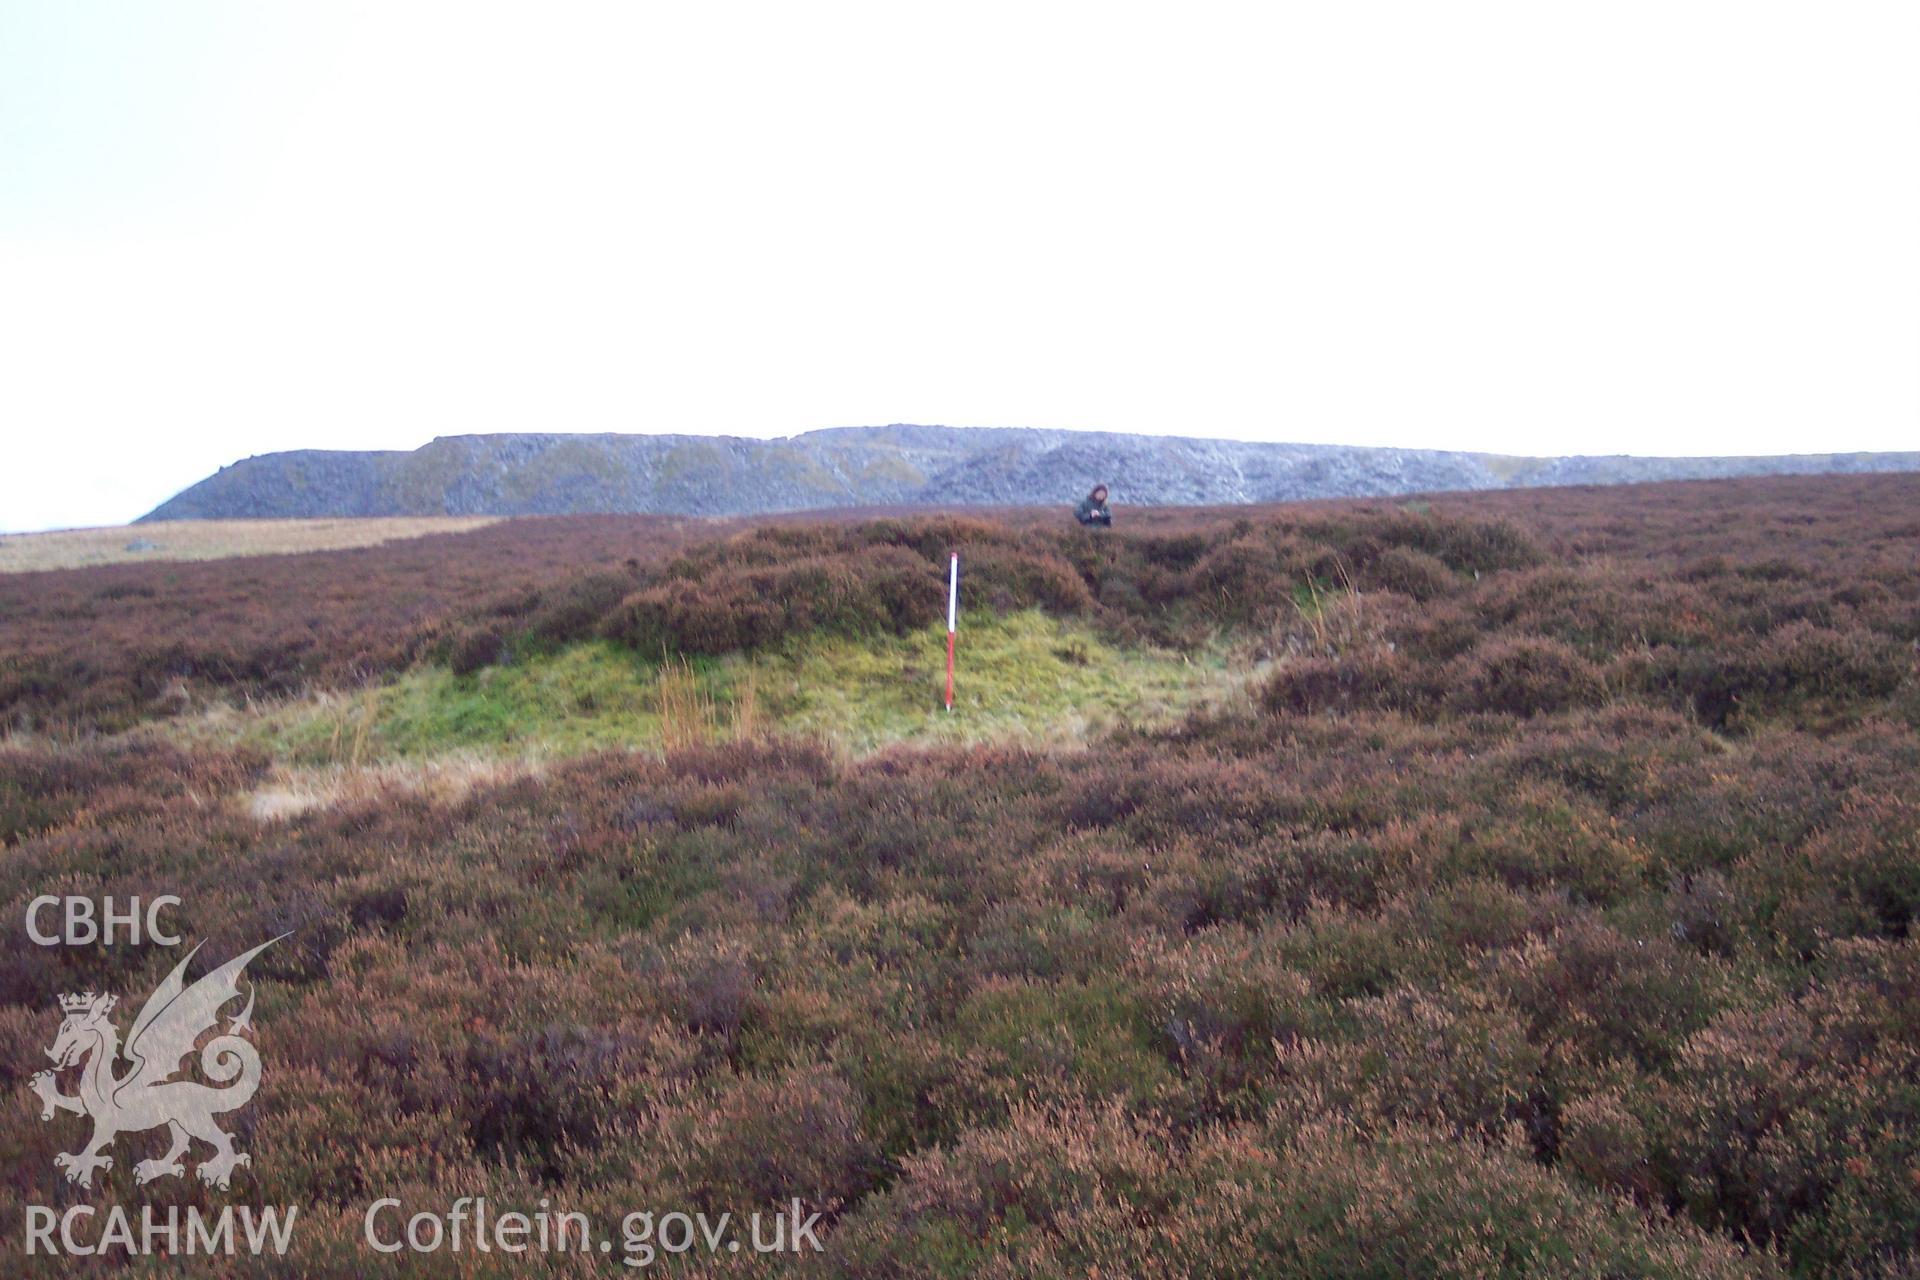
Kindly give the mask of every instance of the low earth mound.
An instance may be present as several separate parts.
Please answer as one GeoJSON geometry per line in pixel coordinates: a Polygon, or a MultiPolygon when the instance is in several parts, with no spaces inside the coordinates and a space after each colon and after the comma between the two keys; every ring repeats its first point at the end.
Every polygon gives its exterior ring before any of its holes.
{"type": "MultiPolygon", "coordinates": [[[[249,1104],[236,1197],[303,1207],[291,1265],[310,1275],[361,1275],[363,1210],[390,1187],[428,1209],[483,1187],[495,1210],[577,1209],[610,1231],[628,1211],[820,1212],[823,1250],[781,1268],[809,1275],[1911,1276],[1920,1270],[1920,805],[1920,477],[1758,481],[1156,514],[1094,536],[1043,514],[704,525],[633,519],[523,521],[365,550],[179,566],[118,566],[1,578],[0,908],[18,920],[38,894],[180,895],[174,926],[219,959],[287,933],[251,967],[268,1086],[249,1104]],[[961,707],[940,712],[945,555],[966,563],[961,707]]],[[[64,991],[150,991],[178,956],[123,948],[19,948],[0,973],[0,1070],[42,1069],[64,991]]],[[[18,1162],[0,1216],[62,1193],[52,1158],[84,1135],[23,1105],[0,1120],[18,1162]]],[[[462,1273],[511,1275],[522,1260],[466,1253],[462,1273]]],[[[101,1175],[123,1202],[139,1193],[129,1157],[101,1175]]]]}

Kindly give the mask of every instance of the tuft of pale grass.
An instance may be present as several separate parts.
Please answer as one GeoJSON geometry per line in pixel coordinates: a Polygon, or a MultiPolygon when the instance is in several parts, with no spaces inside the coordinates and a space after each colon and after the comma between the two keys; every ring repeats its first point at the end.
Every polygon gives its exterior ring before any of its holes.
{"type": "Polygon", "coordinates": [[[373,804],[398,795],[424,797],[444,805],[461,801],[476,787],[494,785],[541,770],[538,761],[462,754],[417,761],[392,761],[377,765],[332,765],[313,767],[276,764],[264,782],[238,798],[249,816],[263,823],[285,821],[313,811],[348,804],[373,804]]]}
{"type": "Polygon", "coordinates": [[[327,756],[329,760],[356,768],[367,759],[369,746],[379,711],[379,690],[373,686],[367,686],[345,704],[345,710],[334,720],[327,756]]]}
{"type": "Polygon", "coordinates": [[[751,742],[762,740],[768,736],[770,729],[759,697],[757,672],[750,667],[734,685],[731,709],[731,729],[734,740],[751,742]]]}
{"type": "Polygon", "coordinates": [[[356,548],[436,534],[463,532],[495,523],[500,517],[484,516],[441,517],[369,517],[365,518],[165,521],[148,524],[0,535],[0,573],[42,571],[115,563],[200,560],[356,548]]]}
{"type": "Polygon", "coordinates": [[[683,657],[671,657],[661,664],[656,677],[655,688],[658,707],[660,746],[669,751],[707,744],[715,739],[718,719],[711,691],[706,688],[699,675],[683,657]]]}

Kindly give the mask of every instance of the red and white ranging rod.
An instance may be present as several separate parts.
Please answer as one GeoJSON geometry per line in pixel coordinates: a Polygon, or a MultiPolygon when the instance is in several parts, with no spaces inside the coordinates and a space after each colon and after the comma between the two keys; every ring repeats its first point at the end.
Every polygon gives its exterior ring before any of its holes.
{"type": "Polygon", "coordinates": [[[958,553],[953,553],[950,558],[948,613],[946,693],[945,702],[946,711],[950,713],[953,708],[954,696],[955,645],[957,622],[957,591],[959,564],[958,553]]]}

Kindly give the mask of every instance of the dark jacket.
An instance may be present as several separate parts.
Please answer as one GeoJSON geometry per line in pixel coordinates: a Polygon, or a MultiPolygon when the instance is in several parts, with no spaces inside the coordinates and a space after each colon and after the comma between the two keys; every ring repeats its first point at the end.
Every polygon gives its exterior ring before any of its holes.
{"type": "Polygon", "coordinates": [[[1097,503],[1090,494],[1078,504],[1075,513],[1076,520],[1083,526],[1093,526],[1110,527],[1112,522],[1110,511],[1105,503],[1097,503]]]}

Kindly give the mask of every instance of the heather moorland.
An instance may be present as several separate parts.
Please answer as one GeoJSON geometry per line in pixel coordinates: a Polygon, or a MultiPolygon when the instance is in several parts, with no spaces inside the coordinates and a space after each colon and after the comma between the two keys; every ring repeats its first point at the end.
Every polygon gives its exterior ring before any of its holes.
{"type": "MultiPolygon", "coordinates": [[[[361,1243],[370,1200],[568,1207],[610,1224],[632,1211],[770,1212],[797,1199],[824,1216],[820,1255],[661,1258],[669,1272],[841,1276],[1920,1276],[1920,475],[1785,478],[1121,514],[1115,531],[1090,536],[1055,512],[877,513],[715,522],[647,517],[528,518],[352,550],[0,574],[0,907],[16,929],[36,895],[180,897],[171,921],[211,965],[284,933],[252,966],[261,1090],[231,1127],[253,1161],[223,1193],[190,1177],[134,1182],[154,1134],[131,1137],[90,1189],[64,1183],[53,1161],[84,1134],[73,1116],[45,1123],[28,1085],[60,1023],[60,994],[100,990],[136,1005],[180,958],[162,947],[12,947],[0,975],[0,1218],[17,1225],[27,1204],[295,1204],[300,1227],[287,1257],[225,1261],[232,1274],[362,1276],[388,1263],[361,1243]],[[940,710],[947,553],[966,565],[958,706],[940,710]]],[[[408,1255],[407,1275],[605,1274],[619,1256],[408,1255]]],[[[24,1256],[9,1224],[7,1273],[74,1265],[24,1256]]]]}

